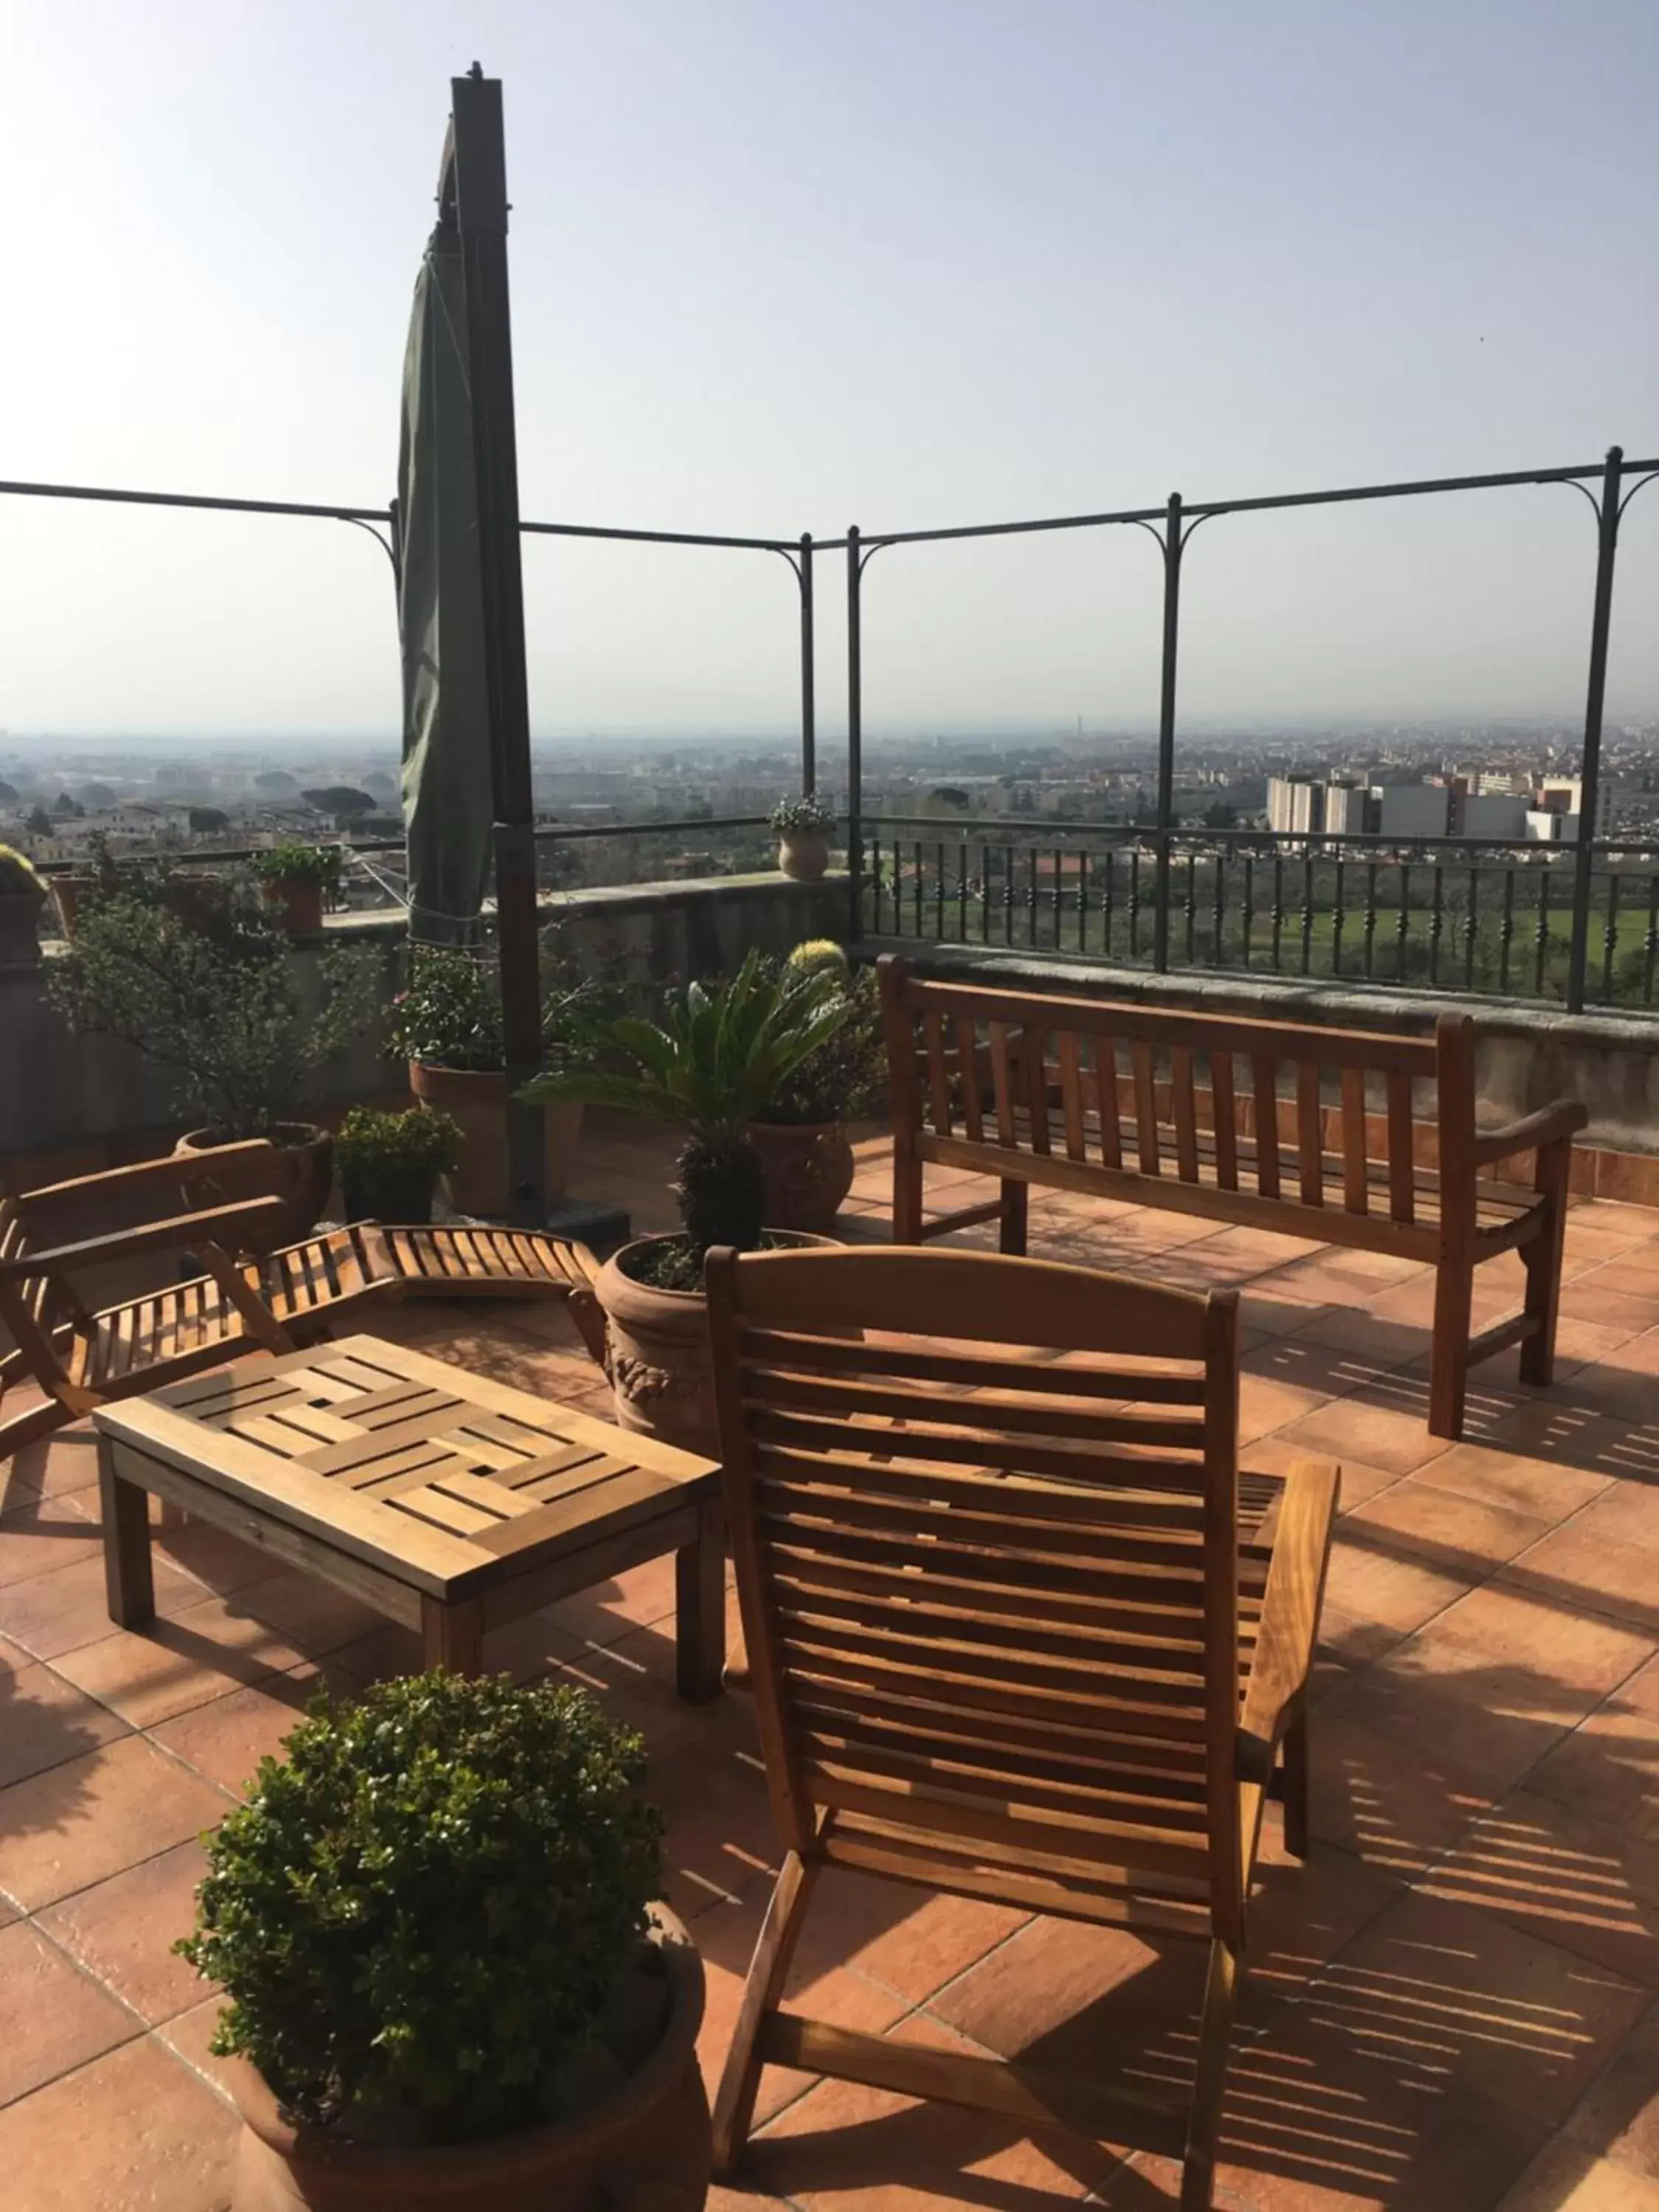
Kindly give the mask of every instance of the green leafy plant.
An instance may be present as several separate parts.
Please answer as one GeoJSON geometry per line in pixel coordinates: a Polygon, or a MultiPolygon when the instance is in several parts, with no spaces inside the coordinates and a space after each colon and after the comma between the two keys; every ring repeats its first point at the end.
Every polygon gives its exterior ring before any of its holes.
{"type": "Polygon", "coordinates": [[[343,1181],[368,1177],[392,1182],[453,1172],[459,1163],[463,1137],[461,1128],[451,1115],[422,1103],[406,1110],[381,1111],[363,1106],[353,1107],[345,1116],[336,1138],[335,1156],[343,1181]]]}
{"type": "Polygon", "coordinates": [[[803,972],[828,977],[850,1011],[845,1022],[787,1075],[761,1106],[754,1118],[768,1125],[805,1126],[855,1120],[873,1111],[885,1093],[887,1068],[878,977],[872,967],[851,973],[841,948],[823,940],[797,947],[785,963],[785,974],[803,972]],[[820,957],[802,966],[798,957],[802,952],[816,953],[820,944],[836,956],[834,961],[820,957]]]}
{"type": "Polygon", "coordinates": [[[0,843],[0,896],[19,896],[33,894],[43,899],[46,894],[46,884],[27,856],[9,844],[0,843]]]}
{"type": "Polygon", "coordinates": [[[319,1698],[286,1741],[284,1759],[264,1758],[250,1795],[210,1838],[196,1931],[176,1948],[228,1995],[211,2047],[246,2057],[297,2118],[353,2136],[445,2142],[506,2133],[568,2110],[572,2081],[583,2076],[618,1979],[638,1957],[650,1900],[661,1891],[660,1817],[638,1794],[645,1761],[641,1738],[612,1724],[582,1692],[434,1673],[377,1685],[355,1706],[319,1698]]]}
{"type": "Polygon", "coordinates": [[[338,895],[343,880],[344,853],[339,845],[322,845],[287,838],[253,855],[251,865],[253,874],[263,882],[295,881],[319,884],[331,898],[338,895]]]}
{"type": "Polygon", "coordinates": [[[477,1072],[500,1071],[506,1062],[499,982],[493,963],[462,947],[410,946],[408,986],[394,999],[385,1046],[390,1056],[455,1070],[477,1072]]]}
{"type": "Polygon", "coordinates": [[[298,1103],[311,1073],[372,1024],[383,1005],[380,960],[370,948],[341,948],[320,963],[323,995],[320,1008],[306,1004],[285,937],[254,907],[209,907],[190,916],[123,892],[93,902],[63,957],[52,964],[47,994],[75,1028],[117,1036],[176,1073],[178,1108],[227,1141],[264,1134],[298,1103]]]}
{"type": "Polygon", "coordinates": [[[699,1284],[706,1250],[717,1243],[752,1249],[761,1243],[763,1189],[760,1161],[743,1133],[785,1079],[852,1018],[853,1009],[830,975],[823,970],[781,974],[752,951],[732,981],[716,988],[693,982],[669,996],[659,1023],[629,1015],[592,1023],[580,1034],[586,1060],[549,1068],[521,1094],[538,1103],[573,1100],[628,1109],[680,1127],[686,1132],[676,1189],[685,1231],[678,1288],[699,1284]]]}
{"type": "Polygon", "coordinates": [[[828,835],[836,827],[836,817],[833,809],[815,793],[805,793],[799,799],[781,800],[774,808],[769,818],[771,830],[781,836],[828,835]]]}

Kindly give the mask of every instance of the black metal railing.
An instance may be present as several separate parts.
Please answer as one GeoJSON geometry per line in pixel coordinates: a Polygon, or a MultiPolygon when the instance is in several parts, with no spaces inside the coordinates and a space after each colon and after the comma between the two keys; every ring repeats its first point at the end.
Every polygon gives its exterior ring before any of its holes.
{"type": "Polygon", "coordinates": [[[1659,843],[1597,841],[1589,853],[1588,935],[1578,938],[1575,902],[1581,863],[1576,845],[1447,838],[1408,842],[1374,836],[1283,837],[1263,832],[1093,828],[1013,819],[943,822],[934,817],[866,816],[861,825],[860,927],[872,938],[1060,956],[1112,965],[1252,974],[1565,1004],[1577,963],[1584,974],[1583,1003],[1633,1011],[1654,1008],[1659,977],[1659,843]]]}

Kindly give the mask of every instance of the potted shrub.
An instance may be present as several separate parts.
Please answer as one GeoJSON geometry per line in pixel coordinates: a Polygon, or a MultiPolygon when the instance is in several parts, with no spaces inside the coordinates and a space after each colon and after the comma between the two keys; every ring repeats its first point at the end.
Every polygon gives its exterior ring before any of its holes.
{"type": "Polygon", "coordinates": [[[322,929],[325,902],[338,898],[343,874],[343,851],[338,845],[319,845],[287,838],[254,856],[252,865],[264,897],[289,933],[310,933],[322,929]]]}
{"type": "Polygon", "coordinates": [[[283,1149],[289,1199],[289,1216],[270,1237],[273,1245],[306,1235],[326,1204],[332,1177],[332,1140],[326,1130],[290,1116],[314,1071],[374,1021],[384,1004],[380,959],[370,948],[341,948],[323,960],[321,1008],[303,1001],[285,937],[258,908],[224,906],[191,924],[165,905],[118,895],[83,910],[70,948],[48,972],[47,994],[74,1026],[116,1036],[173,1072],[179,1111],[201,1122],[179,1139],[179,1150],[190,1152],[251,1137],[266,1136],[283,1149]]]}
{"type": "Polygon", "coordinates": [[[877,977],[872,968],[853,973],[842,948],[830,940],[819,939],[797,945],[786,964],[786,972],[822,972],[853,1009],[845,1024],[828,1037],[780,1084],[757,1112],[746,1133],[761,1159],[765,1195],[764,1220],[769,1228],[829,1231],[854,1180],[854,1159],[845,1124],[872,1110],[885,1089],[886,1064],[877,977]]]}
{"type": "Polygon", "coordinates": [[[210,1840],[196,1930],[176,1947],[228,1996],[211,2048],[235,2059],[235,2094],[243,2120],[234,2212],[418,2212],[428,2205],[454,2212],[589,2212],[647,2203],[661,2212],[698,2212],[708,2193],[710,2122],[694,2045],[703,2008],[703,1971],[686,1929],[661,1904],[660,1816],[640,1796],[644,1747],[579,1691],[433,1673],[378,1685],[354,1706],[319,1698],[210,1840]]]}
{"type": "Polygon", "coordinates": [[[38,930],[40,914],[47,896],[46,884],[27,856],[8,844],[0,843],[0,969],[38,966],[40,958],[38,930]]]}
{"type": "Polygon", "coordinates": [[[419,1103],[409,1110],[386,1112],[359,1105],[349,1110],[337,1135],[334,1148],[345,1217],[349,1221],[372,1219],[399,1224],[428,1223],[439,1176],[453,1174],[460,1161],[463,1140],[459,1125],[449,1115],[419,1103]]]}
{"type": "MultiPolygon", "coordinates": [[[[462,1158],[447,1177],[450,1201],[458,1212],[479,1216],[501,1216],[507,1206],[505,1048],[498,976],[492,954],[460,948],[410,945],[408,984],[394,1002],[386,1050],[407,1063],[410,1088],[416,1099],[453,1117],[462,1131],[462,1158]]],[[[574,1024],[604,1001],[605,989],[597,979],[580,977],[550,933],[544,945],[543,1043],[548,1050],[560,1050],[574,1024]]],[[[568,1188],[580,1139],[582,1110],[580,1102],[566,1101],[546,1114],[546,1186],[549,1198],[561,1197],[568,1188]]]]}
{"type": "Polygon", "coordinates": [[[623,1108],[675,1124],[685,1132],[676,1188],[684,1230],[632,1241],[611,1257],[594,1287],[608,1321],[606,1366],[621,1425],[717,1457],[717,1430],[702,1283],[704,1257],[715,1244],[750,1250],[768,1241],[818,1242],[788,1231],[765,1236],[762,1159],[746,1133],[780,1085],[851,1018],[853,1010],[831,974],[811,968],[776,973],[751,951],[731,982],[713,989],[694,982],[668,997],[660,1024],[626,1014],[583,1024],[566,1063],[551,1066],[526,1087],[526,1096],[542,1102],[577,1100],[623,1108]]]}
{"type": "Polygon", "coordinates": [[[787,876],[801,880],[816,880],[823,877],[829,864],[829,838],[836,823],[834,811],[814,793],[806,793],[798,799],[782,801],[773,810],[769,824],[779,838],[779,867],[787,876]]]}

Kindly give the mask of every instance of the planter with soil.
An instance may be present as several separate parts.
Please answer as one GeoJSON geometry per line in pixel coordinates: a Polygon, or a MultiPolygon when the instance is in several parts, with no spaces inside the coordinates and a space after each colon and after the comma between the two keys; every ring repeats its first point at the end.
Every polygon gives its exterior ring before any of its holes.
{"type": "Polygon", "coordinates": [[[605,2042],[629,2050],[628,2038],[604,2039],[589,2070],[598,2094],[570,2117],[491,2140],[416,2148],[362,2142],[295,2123],[284,2116],[264,2079],[246,2062],[235,2063],[234,2087],[242,2123],[234,2212],[699,2212],[707,2197],[711,2160],[709,2111],[695,2049],[704,2008],[704,1972],[698,1953],[683,1924],[665,1906],[658,1905],[649,1943],[661,1995],[635,1988],[624,2010],[657,2014],[655,2045],[629,2071],[605,2042]]]}
{"type": "MultiPolygon", "coordinates": [[[[252,1249],[261,1253],[294,1243],[306,1237],[326,1208],[333,1178],[333,1138],[326,1129],[298,1121],[270,1123],[267,1133],[278,1150],[278,1167],[289,1209],[279,1227],[252,1249]]],[[[200,1153],[234,1140],[210,1128],[184,1133],[174,1146],[177,1153],[200,1153]]]]}
{"type": "Polygon", "coordinates": [[[319,882],[307,878],[279,876],[264,878],[261,884],[261,896],[283,929],[291,935],[319,933],[324,927],[324,887],[319,882]]]}
{"type": "MultiPolygon", "coordinates": [[[[615,1415],[619,1425],[709,1458],[719,1458],[719,1432],[708,1340],[707,1302],[684,1232],[635,1239],[611,1256],[596,1280],[594,1291],[607,1318],[606,1372],[612,1386],[615,1415]]],[[[802,1231],[769,1231],[767,1246],[811,1247],[832,1245],[834,1239],[802,1231]]]]}
{"type": "Polygon", "coordinates": [[[843,1122],[835,1120],[815,1123],[792,1124],[753,1122],[746,1128],[747,1139],[760,1157],[765,1192],[764,1223],[772,1228],[824,1232],[830,1230],[853,1184],[855,1170],[854,1152],[843,1122]]]}
{"type": "Polygon", "coordinates": [[[814,881],[823,878],[828,869],[830,853],[828,836],[825,833],[809,831],[785,832],[780,836],[778,866],[782,873],[794,880],[814,881]]]}
{"type": "MultiPolygon", "coordinates": [[[[484,1218],[503,1217],[509,1208],[507,1127],[507,1085],[504,1070],[457,1070],[414,1060],[407,1063],[410,1088],[418,1101],[451,1115],[463,1130],[463,1149],[459,1167],[447,1178],[450,1203],[458,1212],[484,1218]]],[[[562,1198],[568,1188],[579,1143],[583,1109],[579,1103],[550,1104],[545,1112],[547,1158],[546,1185],[548,1199],[562,1198]]]]}

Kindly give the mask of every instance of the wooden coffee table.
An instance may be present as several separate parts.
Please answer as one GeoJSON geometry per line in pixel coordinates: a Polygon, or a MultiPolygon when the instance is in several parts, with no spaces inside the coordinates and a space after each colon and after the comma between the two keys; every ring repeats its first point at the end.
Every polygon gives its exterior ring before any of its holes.
{"type": "Polygon", "coordinates": [[[422,1636],[426,1663],[476,1672],[484,1632],[672,1550],[677,1554],[678,1688],[697,1701],[719,1691],[724,1660],[725,1547],[720,1470],[711,1462],[371,1335],[359,1335],[273,1360],[245,1361],[95,1411],[109,1610],[120,1626],[138,1629],[155,1618],[147,1492],[352,1592],[422,1636]]]}

